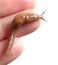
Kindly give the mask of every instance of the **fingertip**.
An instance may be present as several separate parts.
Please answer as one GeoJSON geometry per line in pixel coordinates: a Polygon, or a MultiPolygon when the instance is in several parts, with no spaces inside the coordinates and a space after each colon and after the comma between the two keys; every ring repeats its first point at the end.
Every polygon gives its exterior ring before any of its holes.
{"type": "Polygon", "coordinates": [[[19,37],[29,34],[33,32],[39,28],[40,26],[40,21],[36,21],[38,22],[32,22],[34,23],[27,24],[18,29],[16,33],[16,36],[19,37]]]}

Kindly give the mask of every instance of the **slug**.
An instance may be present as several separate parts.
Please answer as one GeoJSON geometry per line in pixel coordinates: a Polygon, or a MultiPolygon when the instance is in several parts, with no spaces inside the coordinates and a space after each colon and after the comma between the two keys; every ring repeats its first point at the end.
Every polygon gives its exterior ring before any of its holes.
{"type": "Polygon", "coordinates": [[[45,12],[45,11],[40,15],[32,13],[23,13],[16,15],[12,23],[12,30],[8,41],[8,45],[6,53],[7,55],[9,53],[13,45],[14,37],[15,39],[16,30],[21,26],[26,23],[28,24],[29,23],[35,22],[42,19],[46,21],[43,17],[43,15],[45,12]]]}

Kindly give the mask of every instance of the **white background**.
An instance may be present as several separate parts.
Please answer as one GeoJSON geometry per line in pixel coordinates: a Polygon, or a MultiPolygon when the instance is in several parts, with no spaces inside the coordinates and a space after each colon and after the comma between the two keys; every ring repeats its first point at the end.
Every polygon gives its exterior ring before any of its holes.
{"type": "Polygon", "coordinates": [[[35,11],[40,14],[42,12],[46,9],[47,9],[47,11],[44,16],[45,20],[46,18],[48,22],[46,24],[46,22],[41,20],[41,25],[39,29],[33,33],[26,36],[22,38],[21,39],[23,43],[24,49],[23,54],[22,52],[21,56],[19,56],[16,60],[9,64],[10,65],[17,65],[15,64],[20,65],[58,65],[58,4],[57,0],[37,0],[37,2],[36,6],[35,11]]]}

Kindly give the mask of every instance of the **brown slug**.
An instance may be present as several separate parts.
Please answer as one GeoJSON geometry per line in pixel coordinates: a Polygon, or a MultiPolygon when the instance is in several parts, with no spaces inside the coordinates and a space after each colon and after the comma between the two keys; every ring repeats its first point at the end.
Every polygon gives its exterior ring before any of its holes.
{"type": "Polygon", "coordinates": [[[9,36],[8,47],[6,53],[7,55],[9,53],[13,45],[13,43],[15,36],[16,30],[21,26],[26,23],[28,24],[29,23],[35,22],[42,19],[44,20],[46,20],[42,18],[44,17],[42,15],[46,12],[44,11],[41,15],[30,13],[23,13],[16,15],[12,23],[12,29],[10,37],[9,36]]]}

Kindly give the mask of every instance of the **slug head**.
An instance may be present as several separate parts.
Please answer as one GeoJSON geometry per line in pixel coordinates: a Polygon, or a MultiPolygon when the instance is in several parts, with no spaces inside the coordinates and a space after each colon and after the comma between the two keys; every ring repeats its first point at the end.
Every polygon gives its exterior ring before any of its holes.
{"type": "Polygon", "coordinates": [[[37,21],[42,19],[46,21],[43,17],[43,14],[46,12],[44,11],[41,15],[30,13],[23,13],[16,15],[14,19],[12,25],[14,30],[15,29],[16,29],[20,26],[26,23],[36,22],[37,21]]]}

